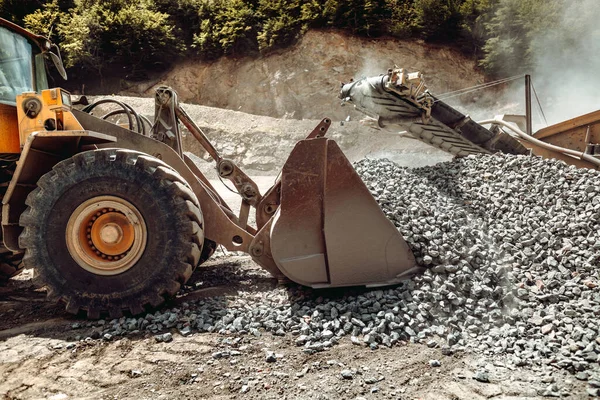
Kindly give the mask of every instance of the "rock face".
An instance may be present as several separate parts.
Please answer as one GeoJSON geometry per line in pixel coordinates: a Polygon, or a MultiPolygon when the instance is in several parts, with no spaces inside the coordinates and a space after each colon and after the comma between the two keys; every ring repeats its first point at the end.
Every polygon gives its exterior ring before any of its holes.
{"type": "Polygon", "coordinates": [[[294,47],[259,58],[223,58],[211,63],[192,60],[179,64],[156,82],[133,85],[121,93],[127,95],[152,96],[154,88],[160,85],[168,85],[178,91],[181,101],[281,118],[306,119],[322,119],[325,115],[338,120],[346,118],[349,112],[338,107],[337,96],[341,82],[347,82],[352,78],[383,73],[395,65],[424,73],[429,89],[438,94],[475,85],[483,82],[483,76],[475,70],[475,63],[454,50],[424,44],[417,41],[402,41],[390,38],[368,39],[352,37],[333,31],[309,31],[294,47]]]}

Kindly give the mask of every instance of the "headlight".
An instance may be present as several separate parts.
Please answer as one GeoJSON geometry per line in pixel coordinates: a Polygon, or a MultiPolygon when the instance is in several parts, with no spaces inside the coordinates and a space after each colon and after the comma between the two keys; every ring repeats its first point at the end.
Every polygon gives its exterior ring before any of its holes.
{"type": "Polygon", "coordinates": [[[67,107],[71,108],[72,106],[71,97],[69,93],[65,91],[61,90],[61,96],[62,104],[67,107]]]}
{"type": "Polygon", "coordinates": [[[34,97],[29,97],[24,100],[22,104],[23,110],[26,116],[31,119],[35,119],[41,111],[42,107],[42,102],[38,98],[34,97]]]}

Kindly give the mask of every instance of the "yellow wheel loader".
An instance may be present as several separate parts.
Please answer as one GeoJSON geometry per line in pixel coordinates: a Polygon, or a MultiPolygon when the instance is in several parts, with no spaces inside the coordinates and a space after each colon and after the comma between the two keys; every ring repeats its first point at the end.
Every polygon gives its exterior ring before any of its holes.
{"type": "Polygon", "coordinates": [[[126,105],[118,103],[129,124],[126,128],[108,121],[89,114],[95,104],[77,110],[68,92],[59,88],[48,88],[44,60],[48,58],[66,79],[58,48],[42,36],[35,35],[5,20],[0,20],[0,159],[3,196],[2,217],[1,276],[10,277],[23,268],[35,268],[51,299],[64,302],[69,313],[85,312],[90,319],[106,314],[116,318],[127,312],[138,314],[150,307],[156,307],[178,291],[199,264],[207,260],[218,244],[231,251],[242,251],[277,278],[290,280],[314,288],[359,285],[386,285],[398,282],[420,271],[406,242],[384,214],[336,143],[324,137],[331,121],[325,119],[293,149],[276,184],[262,195],[254,182],[230,160],[220,154],[178,104],[176,93],[166,86],[156,91],[156,115],[152,124],[126,105]],[[243,201],[237,214],[223,200],[190,158],[183,154],[179,122],[184,124],[214,159],[219,176],[232,182],[243,201]],[[251,209],[256,213],[256,227],[248,224],[251,209]]]}

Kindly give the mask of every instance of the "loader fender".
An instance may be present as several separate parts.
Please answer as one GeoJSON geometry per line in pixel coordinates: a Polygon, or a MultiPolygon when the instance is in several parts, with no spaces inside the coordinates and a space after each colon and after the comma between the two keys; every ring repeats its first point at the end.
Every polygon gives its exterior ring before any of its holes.
{"type": "Polygon", "coordinates": [[[84,130],[70,130],[68,131],[42,131],[31,134],[25,142],[17,167],[3,198],[2,213],[2,230],[5,247],[14,252],[22,252],[23,250],[18,244],[18,238],[22,231],[19,222],[19,217],[26,208],[25,200],[30,192],[34,190],[38,179],[51,170],[57,163],[70,157],[87,147],[104,143],[114,143],[117,139],[110,135],[84,130]]]}

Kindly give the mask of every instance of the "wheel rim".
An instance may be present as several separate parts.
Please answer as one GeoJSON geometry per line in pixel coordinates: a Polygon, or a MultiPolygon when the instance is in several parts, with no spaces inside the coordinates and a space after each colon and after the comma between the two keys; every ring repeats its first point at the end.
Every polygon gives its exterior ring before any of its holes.
{"type": "Polygon", "coordinates": [[[98,275],[114,275],[122,273],[133,267],[140,258],[145,250],[147,239],[147,229],[144,219],[136,207],[126,200],[113,196],[99,196],[88,200],[76,208],[69,219],[66,231],[66,241],[69,252],[78,265],[88,271],[98,275]]]}

